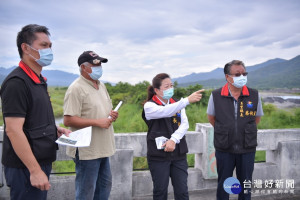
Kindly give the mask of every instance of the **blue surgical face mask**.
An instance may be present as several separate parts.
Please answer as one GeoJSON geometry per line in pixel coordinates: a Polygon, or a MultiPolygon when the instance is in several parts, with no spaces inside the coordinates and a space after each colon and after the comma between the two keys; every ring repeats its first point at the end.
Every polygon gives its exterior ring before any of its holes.
{"type": "Polygon", "coordinates": [[[38,59],[33,56],[30,53],[29,55],[33,58],[34,58],[37,63],[41,66],[43,67],[46,66],[50,65],[53,59],[53,55],[52,50],[51,48],[44,49],[40,49],[38,50],[34,48],[29,45],[28,46],[34,50],[39,52],[40,58],[38,59]]]}
{"type": "Polygon", "coordinates": [[[91,67],[92,71],[89,75],[93,80],[97,80],[102,76],[103,72],[102,67],[91,67]]]}
{"type": "Polygon", "coordinates": [[[234,82],[231,84],[237,88],[241,88],[246,85],[247,81],[247,76],[244,76],[242,75],[238,77],[232,77],[234,82]]]}
{"type": "Polygon", "coordinates": [[[169,100],[174,94],[174,88],[170,88],[168,89],[163,91],[163,99],[169,100]]]}

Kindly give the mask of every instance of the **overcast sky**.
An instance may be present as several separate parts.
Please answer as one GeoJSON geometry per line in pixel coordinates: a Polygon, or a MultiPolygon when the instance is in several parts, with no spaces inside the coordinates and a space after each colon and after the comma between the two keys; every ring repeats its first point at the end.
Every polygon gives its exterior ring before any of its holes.
{"type": "Polygon", "coordinates": [[[18,64],[19,60],[16,44],[16,36],[23,26],[33,23],[47,26],[51,34],[50,38],[53,44],[54,60],[51,66],[47,66],[47,69],[57,69],[78,74],[77,58],[84,50],[93,50],[101,56],[108,58],[108,63],[103,64],[104,75],[101,79],[115,83],[121,81],[134,84],[145,80],[150,81],[158,73],[165,72],[170,74],[173,78],[186,75],[195,72],[208,72],[234,59],[243,60],[247,66],[261,63],[274,58],[290,59],[300,54],[300,0],[294,0],[141,0],[20,0],[0,0],[0,67],[10,67],[18,64]]]}

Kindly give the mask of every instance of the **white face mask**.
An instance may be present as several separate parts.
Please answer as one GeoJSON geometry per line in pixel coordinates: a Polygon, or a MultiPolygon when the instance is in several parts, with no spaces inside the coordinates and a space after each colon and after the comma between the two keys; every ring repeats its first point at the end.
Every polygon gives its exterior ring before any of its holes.
{"type": "Polygon", "coordinates": [[[163,99],[169,100],[174,94],[174,88],[170,88],[168,89],[163,91],[163,99]]]}
{"type": "Polygon", "coordinates": [[[89,75],[93,80],[97,80],[102,76],[103,72],[102,67],[91,67],[92,71],[89,75]]]}
{"type": "Polygon", "coordinates": [[[231,84],[237,88],[241,88],[246,85],[247,81],[247,76],[240,75],[239,77],[232,77],[234,82],[231,84]]]}
{"type": "Polygon", "coordinates": [[[28,46],[34,50],[39,52],[40,58],[38,59],[33,56],[30,53],[29,55],[33,58],[34,58],[37,63],[41,66],[43,67],[46,66],[50,65],[53,59],[53,55],[52,50],[51,48],[44,49],[40,49],[38,50],[34,48],[29,45],[28,46]]]}

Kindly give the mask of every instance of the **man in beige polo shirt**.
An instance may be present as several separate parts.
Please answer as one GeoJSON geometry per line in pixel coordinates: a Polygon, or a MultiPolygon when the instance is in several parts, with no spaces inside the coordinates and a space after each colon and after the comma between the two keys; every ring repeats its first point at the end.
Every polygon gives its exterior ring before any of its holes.
{"type": "Polygon", "coordinates": [[[70,85],[66,93],[64,101],[64,125],[70,127],[72,131],[91,126],[92,126],[92,137],[90,147],[80,147],[82,148],[67,147],[67,154],[73,158],[76,165],[76,179],[75,183],[76,195],[76,200],[108,199],[110,194],[112,183],[112,178],[109,161],[109,157],[115,153],[115,149],[114,132],[112,122],[116,120],[118,116],[118,112],[112,110],[112,103],[110,97],[104,84],[98,80],[102,74],[102,63],[105,63],[109,60],[101,57],[92,51],[85,51],[79,56],[78,61],[81,75],[70,85]],[[107,117],[111,115],[111,119],[107,117]]]}

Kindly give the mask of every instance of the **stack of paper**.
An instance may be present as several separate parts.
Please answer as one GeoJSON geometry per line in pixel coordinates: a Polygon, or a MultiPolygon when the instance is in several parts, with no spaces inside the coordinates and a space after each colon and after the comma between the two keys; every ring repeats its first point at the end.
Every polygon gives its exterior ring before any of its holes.
{"type": "Polygon", "coordinates": [[[157,149],[163,149],[165,148],[161,146],[165,143],[165,142],[169,140],[169,139],[163,136],[159,137],[157,137],[155,138],[157,149]]]}
{"type": "Polygon", "coordinates": [[[85,147],[90,146],[91,139],[92,127],[90,126],[70,133],[68,137],[64,135],[63,135],[55,141],[57,143],[61,145],[65,145],[75,147],[85,147]]]}

